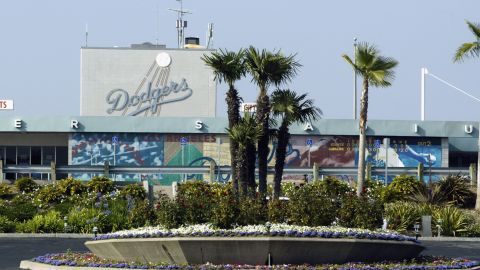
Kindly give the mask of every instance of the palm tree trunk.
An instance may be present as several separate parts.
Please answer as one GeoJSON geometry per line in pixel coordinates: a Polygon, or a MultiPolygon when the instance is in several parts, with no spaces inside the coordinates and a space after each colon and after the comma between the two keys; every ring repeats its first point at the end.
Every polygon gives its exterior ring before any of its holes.
{"type": "MultiPolygon", "coordinates": [[[[478,151],[477,159],[478,157],[477,164],[477,185],[476,200],[475,209],[478,211],[480,211],[480,148],[478,151]]],[[[479,146],[480,144],[480,137],[479,139],[479,146]]]]}
{"type": "MultiPolygon", "coordinates": [[[[226,96],[227,109],[229,124],[229,129],[232,129],[234,125],[238,123],[240,118],[239,109],[240,106],[239,101],[240,99],[238,95],[238,91],[234,88],[233,84],[230,84],[226,96]]],[[[239,149],[238,143],[232,140],[230,141],[231,169],[231,174],[234,191],[238,193],[238,182],[237,163],[238,147],[239,149]]]]}
{"type": "Polygon", "coordinates": [[[284,120],[278,132],[277,142],[277,146],[275,154],[276,161],[275,164],[275,173],[274,180],[273,199],[279,199],[281,192],[281,181],[282,181],[284,165],[285,165],[286,151],[289,139],[289,130],[287,125],[284,120]]]}
{"type": "Polygon", "coordinates": [[[247,170],[247,166],[246,149],[242,148],[241,148],[238,149],[237,160],[237,166],[238,180],[240,188],[240,194],[243,196],[247,196],[248,194],[247,170]]]}
{"type": "Polygon", "coordinates": [[[269,125],[270,103],[269,98],[265,90],[261,90],[260,94],[257,100],[257,124],[261,125],[261,134],[258,140],[258,157],[259,179],[259,189],[260,195],[263,199],[265,197],[267,190],[267,174],[268,158],[269,150],[268,146],[269,140],[269,125]]]}
{"type": "Polygon", "coordinates": [[[368,82],[368,78],[364,78],[363,85],[363,90],[361,98],[360,106],[359,137],[359,144],[358,149],[359,153],[358,162],[358,168],[357,191],[357,196],[359,197],[362,195],[365,178],[365,157],[366,151],[365,147],[366,139],[366,125],[367,121],[368,101],[368,89],[369,85],[368,82]]]}
{"type": "Polygon", "coordinates": [[[247,170],[247,180],[249,188],[252,192],[252,194],[255,194],[256,187],[255,174],[256,153],[255,143],[251,143],[246,146],[247,170]]]}

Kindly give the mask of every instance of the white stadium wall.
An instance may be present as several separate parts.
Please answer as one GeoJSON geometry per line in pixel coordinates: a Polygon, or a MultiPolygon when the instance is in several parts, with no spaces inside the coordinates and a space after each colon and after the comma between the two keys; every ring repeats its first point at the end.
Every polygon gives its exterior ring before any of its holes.
{"type": "Polygon", "coordinates": [[[204,54],[211,54],[210,50],[143,49],[119,48],[81,48],[81,95],[80,114],[84,116],[134,116],[189,117],[215,117],[216,97],[216,85],[212,70],[205,65],[201,59],[204,54]]]}

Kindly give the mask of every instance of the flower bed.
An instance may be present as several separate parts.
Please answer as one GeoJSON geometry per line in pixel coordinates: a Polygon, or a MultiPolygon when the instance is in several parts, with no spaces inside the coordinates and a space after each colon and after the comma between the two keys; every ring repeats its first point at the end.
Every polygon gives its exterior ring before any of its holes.
{"type": "Polygon", "coordinates": [[[337,238],[365,239],[380,240],[410,241],[419,242],[413,237],[407,236],[391,231],[375,231],[360,229],[354,229],[335,226],[327,227],[323,226],[315,227],[288,225],[287,224],[255,225],[243,226],[228,230],[224,229],[217,229],[209,224],[202,224],[182,227],[175,229],[168,229],[159,226],[155,227],[146,227],[137,229],[118,231],[114,233],[104,234],[93,238],[93,240],[121,239],[136,238],[154,238],[177,237],[239,237],[272,236],[295,237],[337,238]]]}
{"type": "Polygon", "coordinates": [[[417,269],[421,270],[430,269],[464,269],[479,266],[480,262],[463,259],[452,259],[437,257],[422,257],[406,262],[382,262],[373,264],[357,263],[335,264],[326,264],[313,266],[305,265],[275,265],[270,267],[266,266],[240,265],[214,265],[210,264],[198,265],[180,265],[158,264],[151,263],[145,264],[134,262],[122,262],[102,259],[90,253],[77,253],[67,252],[69,253],[51,254],[37,257],[32,260],[35,262],[57,266],[82,267],[126,268],[141,269],[157,269],[200,270],[249,269],[309,270],[320,269],[340,269],[344,270],[363,269],[374,270],[379,269],[406,269],[413,270],[417,269]]]}

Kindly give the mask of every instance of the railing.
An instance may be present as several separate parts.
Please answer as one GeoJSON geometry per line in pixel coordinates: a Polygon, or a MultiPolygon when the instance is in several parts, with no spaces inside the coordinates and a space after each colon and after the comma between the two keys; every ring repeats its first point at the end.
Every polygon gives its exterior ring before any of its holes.
{"type": "MultiPolygon", "coordinates": [[[[3,165],[0,161],[0,180],[4,180],[4,174],[11,173],[49,173],[51,180],[56,180],[56,174],[86,173],[110,175],[111,174],[186,174],[209,174],[211,179],[219,179],[218,174],[223,175],[229,175],[231,171],[230,166],[216,166],[212,163],[208,166],[141,166],[137,167],[115,166],[110,166],[107,161],[103,166],[99,165],[89,166],[70,165],[64,166],[56,166],[53,161],[50,166],[31,165],[33,166],[13,165],[3,165]]],[[[476,181],[475,165],[473,163],[470,168],[462,167],[438,168],[440,167],[424,168],[423,166],[413,167],[388,167],[388,175],[397,175],[404,174],[416,176],[420,178],[425,175],[438,176],[444,176],[452,174],[456,174],[469,175],[472,181],[476,181]]],[[[314,179],[318,179],[324,176],[338,175],[351,176],[357,175],[357,167],[319,167],[315,163],[313,167],[288,167],[284,169],[284,175],[312,175],[314,179]]],[[[385,168],[367,166],[367,177],[374,175],[385,175],[385,168]]],[[[274,174],[274,167],[268,167],[268,174],[274,174]]]]}

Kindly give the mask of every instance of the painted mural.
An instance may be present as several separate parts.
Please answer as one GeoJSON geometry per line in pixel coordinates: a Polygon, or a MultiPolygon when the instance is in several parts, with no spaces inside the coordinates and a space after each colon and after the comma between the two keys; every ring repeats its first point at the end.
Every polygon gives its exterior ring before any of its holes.
{"type": "MultiPolygon", "coordinates": [[[[72,135],[69,144],[71,155],[71,165],[103,165],[106,160],[112,165],[129,166],[198,166],[207,165],[212,161],[217,165],[230,165],[229,141],[227,135],[203,134],[137,134],[125,133],[121,134],[103,133],[78,133],[72,135]]],[[[286,167],[311,167],[315,162],[321,167],[355,167],[358,163],[358,136],[292,136],[287,150],[286,167]]],[[[415,167],[422,162],[426,167],[441,167],[442,151],[440,138],[391,137],[388,151],[383,144],[383,137],[367,137],[367,162],[376,167],[384,167],[387,153],[389,167],[415,167]]],[[[173,182],[179,182],[194,178],[207,180],[209,176],[200,174],[195,175],[187,174],[123,174],[114,176],[116,181],[133,181],[148,180],[156,184],[169,185],[173,182]]],[[[272,150],[269,157],[269,165],[273,166],[275,162],[275,144],[270,146],[272,150]]],[[[231,175],[219,175],[214,181],[228,181],[231,175]]],[[[300,179],[304,176],[284,175],[286,179],[300,179]]],[[[83,179],[90,179],[90,174],[73,175],[83,179]]]]}

